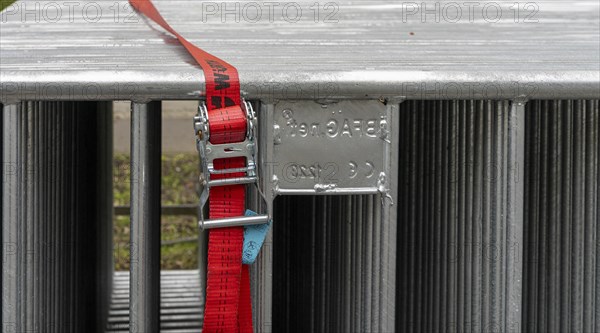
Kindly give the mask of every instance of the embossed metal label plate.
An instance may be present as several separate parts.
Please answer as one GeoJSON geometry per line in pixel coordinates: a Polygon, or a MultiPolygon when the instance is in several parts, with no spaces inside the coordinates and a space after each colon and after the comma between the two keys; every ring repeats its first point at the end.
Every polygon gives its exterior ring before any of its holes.
{"type": "Polygon", "coordinates": [[[345,101],[329,104],[321,104],[311,101],[283,101],[276,104],[274,118],[275,122],[274,139],[274,160],[271,167],[277,178],[277,187],[282,190],[313,190],[317,192],[350,192],[377,188],[378,178],[384,167],[384,152],[388,139],[388,122],[386,118],[386,106],[377,101],[345,101]]]}

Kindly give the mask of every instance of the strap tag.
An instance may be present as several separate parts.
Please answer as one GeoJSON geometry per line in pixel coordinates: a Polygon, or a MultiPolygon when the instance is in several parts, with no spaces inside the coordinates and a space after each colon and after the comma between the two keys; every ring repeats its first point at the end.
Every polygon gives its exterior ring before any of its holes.
{"type": "MultiPolygon", "coordinates": [[[[263,244],[271,224],[271,220],[267,223],[254,225],[250,225],[244,226],[244,236],[242,256],[242,260],[243,264],[250,264],[254,263],[263,244]]],[[[250,210],[246,210],[245,216],[255,216],[258,214],[250,210]]]]}

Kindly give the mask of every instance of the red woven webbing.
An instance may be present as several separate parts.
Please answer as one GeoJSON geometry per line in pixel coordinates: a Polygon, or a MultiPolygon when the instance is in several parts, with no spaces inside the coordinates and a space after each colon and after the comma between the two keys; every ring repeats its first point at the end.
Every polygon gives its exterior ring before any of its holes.
{"type": "MultiPolygon", "coordinates": [[[[228,228],[214,229],[209,232],[207,285],[203,332],[238,332],[249,333],[253,332],[248,265],[242,265],[243,227],[228,228]]],[[[246,116],[240,107],[241,103],[239,80],[237,71],[233,66],[193,45],[175,31],[163,18],[150,0],[130,0],[131,5],[138,11],[146,16],[174,35],[201,67],[205,75],[206,97],[210,130],[210,141],[214,144],[237,142],[243,141],[246,134],[246,116]]],[[[245,185],[233,185],[211,188],[209,195],[209,218],[218,218],[240,216],[245,214],[245,185]]],[[[244,167],[246,163],[245,158],[217,159],[214,163],[216,169],[244,167]]],[[[244,176],[242,172],[223,175],[212,175],[214,179],[244,176]]]]}

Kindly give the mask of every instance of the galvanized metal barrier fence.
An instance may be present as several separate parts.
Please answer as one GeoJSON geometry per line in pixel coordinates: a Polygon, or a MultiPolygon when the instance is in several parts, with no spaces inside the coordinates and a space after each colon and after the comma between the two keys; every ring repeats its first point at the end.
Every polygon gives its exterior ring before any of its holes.
{"type": "Polygon", "coordinates": [[[397,327],[399,331],[428,332],[497,332],[519,331],[521,323],[521,297],[523,274],[523,208],[525,132],[525,113],[522,103],[511,103],[507,101],[409,101],[401,105],[400,181],[398,226],[399,238],[397,251],[398,269],[404,271],[397,280],[397,327]]]}
{"type": "MultiPolygon", "coordinates": [[[[383,195],[281,197],[274,203],[275,221],[273,233],[263,252],[261,263],[254,269],[256,317],[263,317],[263,330],[344,331],[387,331],[381,326],[395,323],[397,331],[523,331],[527,332],[568,331],[594,332],[600,325],[596,307],[600,295],[597,244],[600,173],[600,113],[597,100],[510,102],[496,101],[407,101],[399,105],[399,121],[391,126],[400,134],[398,145],[399,187],[396,201],[398,242],[383,248],[386,226],[380,211],[383,195]],[[397,245],[395,312],[388,316],[394,305],[381,303],[385,294],[395,289],[386,278],[386,258],[392,258],[397,245]]],[[[5,332],[41,329],[56,331],[94,330],[106,324],[112,276],[111,227],[111,115],[109,103],[75,102],[29,102],[3,108],[3,320],[5,332]]],[[[156,256],[145,256],[146,263],[137,265],[141,276],[131,280],[138,289],[129,297],[134,304],[159,307],[160,289],[142,278],[158,277],[156,256]]],[[[132,234],[136,251],[147,254],[160,248],[159,239],[151,236],[132,234]]],[[[131,203],[149,203],[137,210],[158,219],[160,203],[150,205],[152,190],[143,190],[131,203]]],[[[147,156],[159,156],[155,145],[141,144],[147,156]]],[[[133,155],[134,161],[146,171],[151,160],[133,155]]],[[[134,180],[140,186],[159,179],[158,171],[152,178],[134,180]]],[[[133,133],[133,147],[143,138],[133,133]]],[[[152,218],[135,219],[149,224],[152,218]]],[[[250,199],[259,205],[258,195],[250,199]]],[[[147,322],[148,314],[138,320],[147,322]]]]}
{"type": "Polygon", "coordinates": [[[516,125],[509,103],[492,101],[411,101],[401,105],[400,178],[398,215],[397,330],[416,332],[595,332],[600,329],[599,302],[600,263],[598,259],[599,192],[600,158],[600,112],[597,100],[530,101],[520,112],[524,112],[516,125]],[[515,155],[511,131],[521,134],[521,152],[515,155]],[[523,186],[522,197],[513,197],[512,186],[523,186]],[[520,210],[525,214],[522,221],[514,220],[514,213],[520,210]]]}
{"type": "Polygon", "coordinates": [[[600,112],[598,100],[531,101],[526,109],[527,117],[525,179],[525,216],[524,259],[523,322],[522,331],[527,332],[545,332],[549,331],[572,332],[594,332],[600,329],[600,112]]]}
{"type": "MultiPolygon", "coordinates": [[[[249,193],[249,207],[274,213],[273,228],[251,273],[256,331],[487,332],[596,332],[600,330],[600,257],[598,250],[600,211],[600,95],[597,2],[587,1],[563,8],[552,2],[539,9],[545,19],[534,25],[494,24],[481,18],[467,24],[425,24],[416,16],[406,22],[387,2],[341,2],[339,25],[335,29],[310,19],[290,26],[288,22],[268,22],[263,31],[251,22],[197,25],[201,2],[156,1],[168,20],[178,18],[182,34],[201,45],[216,45],[221,57],[239,66],[244,96],[253,101],[258,114],[259,174],[266,204],[257,192],[249,193]],[[274,27],[289,37],[289,42],[265,32],[274,27]]],[[[203,76],[179,46],[141,20],[122,25],[131,11],[101,17],[92,25],[85,16],[51,22],[32,21],[22,1],[2,12],[0,91],[2,107],[2,240],[2,332],[51,331],[198,332],[203,310],[205,232],[199,234],[201,256],[198,272],[160,272],[160,147],[161,99],[203,99],[203,76]],[[112,274],[111,107],[112,100],[132,100],[132,146],[131,272],[112,274]]],[[[95,3],[98,9],[110,12],[113,1],[95,3]]],[[[61,9],[44,1],[45,15],[61,9]]]]}
{"type": "Polygon", "coordinates": [[[65,332],[93,331],[106,323],[112,280],[112,104],[101,102],[26,102],[3,107],[3,214],[2,332],[44,331],[65,332]]]}

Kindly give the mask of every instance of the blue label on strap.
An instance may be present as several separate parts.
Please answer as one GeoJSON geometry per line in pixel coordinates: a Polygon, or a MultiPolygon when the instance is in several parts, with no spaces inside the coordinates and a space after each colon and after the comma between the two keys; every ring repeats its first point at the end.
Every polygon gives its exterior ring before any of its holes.
{"type": "MultiPolygon", "coordinates": [[[[254,263],[263,244],[270,227],[271,222],[270,219],[268,223],[253,225],[249,225],[244,227],[244,240],[243,245],[242,260],[243,264],[250,264],[254,263]]],[[[258,214],[250,210],[246,210],[245,215],[248,216],[254,216],[258,214]]]]}

